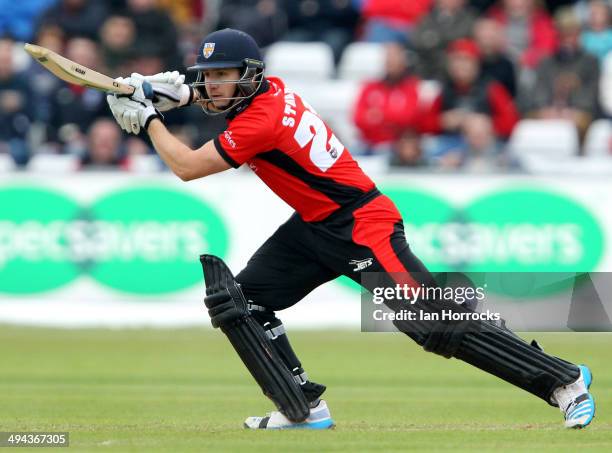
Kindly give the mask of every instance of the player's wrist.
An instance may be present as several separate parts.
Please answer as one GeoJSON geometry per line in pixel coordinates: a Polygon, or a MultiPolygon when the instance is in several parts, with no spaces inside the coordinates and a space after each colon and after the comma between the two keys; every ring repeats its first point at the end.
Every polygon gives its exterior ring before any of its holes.
{"type": "Polygon", "coordinates": [[[179,107],[191,105],[196,99],[196,94],[194,88],[187,84],[182,84],[179,90],[180,94],[180,98],[179,107]]]}
{"type": "Polygon", "coordinates": [[[156,109],[152,106],[147,106],[144,110],[142,118],[142,127],[148,131],[149,126],[153,121],[157,119],[163,123],[163,115],[156,109]]]}

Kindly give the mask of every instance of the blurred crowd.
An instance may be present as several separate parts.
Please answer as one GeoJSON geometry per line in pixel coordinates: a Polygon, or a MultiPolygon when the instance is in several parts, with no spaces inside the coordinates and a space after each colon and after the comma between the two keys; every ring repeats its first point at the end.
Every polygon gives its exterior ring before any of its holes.
{"type": "MultiPolygon", "coordinates": [[[[103,92],[64,83],[16,51],[23,42],[33,42],[113,77],[133,73],[152,74],[170,69],[183,70],[193,63],[198,45],[205,34],[217,28],[230,27],[248,31],[264,49],[277,41],[320,41],[329,44],[337,64],[346,46],[355,41],[384,43],[385,73],[380,79],[364,82],[354,103],[353,118],[361,140],[355,154],[387,154],[394,165],[416,167],[511,169],[515,164],[504,146],[520,118],[563,119],[573,122],[582,140],[592,120],[606,116],[600,105],[599,68],[612,48],[611,4],[603,0],[129,0],[0,0],[0,154],[9,154],[17,165],[24,166],[36,154],[76,155],[82,168],[128,169],[136,156],[154,154],[145,134],[132,138],[121,132],[110,115],[103,92]],[[422,81],[435,81],[432,99],[423,99],[422,81]]],[[[197,106],[170,112],[165,117],[169,128],[190,146],[197,147],[226,127],[223,117],[206,117],[197,106]]]]}

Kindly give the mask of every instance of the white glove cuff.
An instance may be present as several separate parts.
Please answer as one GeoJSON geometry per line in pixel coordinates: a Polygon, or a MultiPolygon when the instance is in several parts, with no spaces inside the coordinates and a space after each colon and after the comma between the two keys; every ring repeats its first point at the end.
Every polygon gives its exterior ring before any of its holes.
{"type": "Polygon", "coordinates": [[[181,106],[190,105],[193,101],[193,88],[186,84],[182,84],[180,87],[180,99],[179,106],[181,106]]]}

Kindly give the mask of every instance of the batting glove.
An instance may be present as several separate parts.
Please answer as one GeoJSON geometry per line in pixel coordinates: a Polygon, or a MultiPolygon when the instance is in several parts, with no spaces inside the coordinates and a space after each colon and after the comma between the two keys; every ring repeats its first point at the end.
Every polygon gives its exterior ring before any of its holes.
{"type": "Polygon", "coordinates": [[[153,89],[154,96],[153,101],[153,105],[160,111],[166,111],[191,104],[194,99],[194,89],[185,83],[185,76],[177,71],[169,71],[148,76],[143,76],[137,73],[132,73],[131,78],[136,79],[142,79],[150,83],[153,89]]]}
{"type": "MultiPolygon", "coordinates": [[[[114,117],[121,128],[128,133],[138,134],[141,128],[147,129],[151,121],[155,118],[163,119],[162,115],[155,109],[151,100],[144,97],[142,101],[125,97],[118,97],[115,95],[107,95],[107,101],[114,117]]],[[[126,83],[124,79],[119,78],[118,81],[126,83]]]]}

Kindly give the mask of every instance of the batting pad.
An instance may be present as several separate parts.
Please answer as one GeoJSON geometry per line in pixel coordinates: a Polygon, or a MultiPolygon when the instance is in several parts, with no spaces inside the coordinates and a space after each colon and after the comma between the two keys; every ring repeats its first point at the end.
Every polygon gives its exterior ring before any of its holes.
{"type": "MultiPolygon", "coordinates": [[[[490,322],[469,320],[470,321],[394,321],[395,326],[413,339],[426,350],[443,356],[447,358],[454,357],[496,376],[543,399],[551,405],[555,405],[551,398],[553,392],[556,388],[576,381],[581,373],[576,365],[546,353],[534,342],[530,345],[504,326],[490,322]]],[[[426,313],[433,313],[447,310],[456,313],[468,313],[472,311],[454,302],[440,301],[427,303],[420,301],[412,305],[407,305],[410,310],[426,313]]],[[[398,305],[396,301],[388,301],[387,305],[396,310],[406,305],[398,305]]]]}
{"type": "Polygon", "coordinates": [[[541,350],[536,343],[529,344],[506,329],[488,323],[482,322],[477,331],[467,332],[454,356],[459,359],[471,364],[531,393],[543,399],[551,405],[556,405],[551,399],[554,390],[560,386],[569,384],[577,380],[580,374],[579,368],[575,365],[559,358],[550,355],[541,350]]]}
{"type": "Polygon", "coordinates": [[[280,412],[293,422],[302,422],[308,417],[310,409],[303,392],[273,346],[263,328],[251,315],[247,307],[247,301],[233,275],[225,263],[218,257],[211,255],[201,255],[200,259],[203,269],[207,295],[205,301],[214,327],[220,327],[253,377],[262,389],[263,393],[273,401],[280,412]]]}

